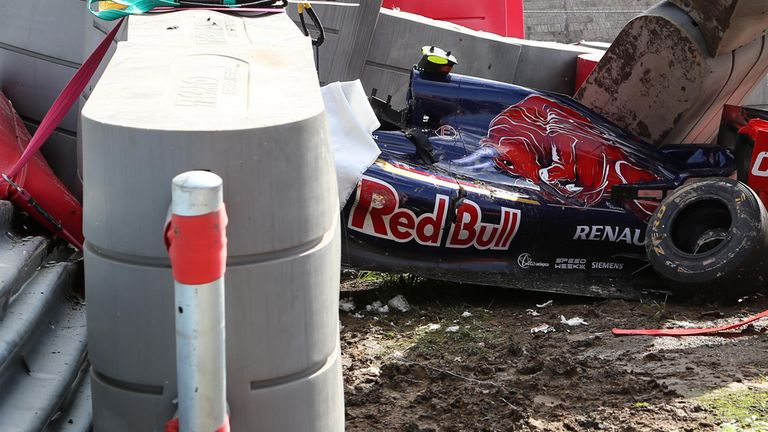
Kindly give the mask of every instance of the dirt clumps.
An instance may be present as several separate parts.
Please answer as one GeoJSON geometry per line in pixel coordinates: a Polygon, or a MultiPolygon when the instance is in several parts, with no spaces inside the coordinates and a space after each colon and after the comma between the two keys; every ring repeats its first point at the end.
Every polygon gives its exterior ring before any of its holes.
{"type": "Polygon", "coordinates": [[[347,431],[620,431],[717,431],[727,422],[700,399],[733,383],[760,382],[768,362],[762,354],[768,345],[760,322],[747,334],[732,338],[710,337],[681,339],[641,337],[613,337],[611,327],[637,328],[687,324],[698,325],[715,324],[767,308],[768,301],[761,297],[750,299],[735,306],[685,305],[650,300],[643,303],[576,298],[470,286],[423,282],[404,284],[380,283],[384,287],[371,290],[371,280],[365,281],[365,290],[355,291],[354,281],[346,281],[344,297],[353,297],[359,311],[341,312],[347,423],[347,431]],[[413,306],[409,311],[380,314],[367,313],[364,306],[378,299],[383,303],[401,293],[413,306]],[[568,326],[561,318],[581,317],[586,325],[568,326]],[[555,330],[547,333],[530,333],[532,329],[545,323],[555,330]],[[725,318],[713,320],[709,317],[715,309],[725,318]],[[554,306],[536,308],[552,298],[554,306]]]}

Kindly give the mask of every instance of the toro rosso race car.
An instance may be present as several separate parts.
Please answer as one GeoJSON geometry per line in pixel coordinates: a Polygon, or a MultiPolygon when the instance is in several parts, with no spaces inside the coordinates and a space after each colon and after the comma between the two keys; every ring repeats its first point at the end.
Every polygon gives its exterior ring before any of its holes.
{"type": "Polygon", "coordinates": [[[383,127],[373,134],[382,154],[366,172],[341,214],[346,231],[343,258],[346,265],[358,268],[409,273],[429,278],[544,291],[607,297],[634,297],[646,291],[732,295],[763,287],[768,253],[766,210],[754,190],[736,180],[738,162],[730,149],[709,145],[670,145],[658,148],[640,140],[566,96],[450,73],[455,59],[448,53],[430,50],[412,71],[406,109],[398,112],[376,97],[370,99],[383,127]]]}

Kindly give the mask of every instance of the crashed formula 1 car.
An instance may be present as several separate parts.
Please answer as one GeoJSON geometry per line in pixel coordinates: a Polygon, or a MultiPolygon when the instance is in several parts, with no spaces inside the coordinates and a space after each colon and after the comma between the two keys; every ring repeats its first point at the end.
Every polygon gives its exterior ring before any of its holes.
{"type": "Polygon", "coordinates": [[[366,172],[343,211],[345,264],[359,268],[410,273],[430,278],[552,292],[609,297],[634,297],[643,291],[664,290],[676,293],[732,294],[756,290],[763,284],[768,254],[768,228],[765,209],[755,191],[736,180],[738,162],[729,148],[707,145],[673,145],[657,148],[633,136],[568,97],[482,79],[449,73],[455,57],[427,46],[423,60],[413,69],[406,110],[398,112],[374,96],[370,101],[384,126],[373,134],[382,154],[366,172]]]}

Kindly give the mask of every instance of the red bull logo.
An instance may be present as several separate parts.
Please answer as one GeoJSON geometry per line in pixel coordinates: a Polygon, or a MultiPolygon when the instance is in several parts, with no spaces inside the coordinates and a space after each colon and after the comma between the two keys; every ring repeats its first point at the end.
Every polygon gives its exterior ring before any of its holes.
{"type": "MultiPolygon", "coordinates": [[[[498,152],[495,162],[500,169],[514,176],[524,178],[537,185],[546,185],[559,195],[579,202],[587,208],[601,202],[614,185],[629,184],[653,181],[658,178],[652,173],[633,165],[626,153],[614,143],[610,132],[602,129],[575,110],[545,96],[532,95],[498,115],[489,125],[488,135],[481,141],[482,145],[494,147],[498,152]]],[[[650,215],[658,204],[639,201],[634,201],[634,206],[639,213],[650,215]]]]}
{"type": "MultiPolygon", "coordinates": [[[[348,225],[350,229],[376,237],[383,238],[403,243],[413,241],[425,246],[439,247],[443,243],[446,225],[449,217],[449,209],[450,197],[437,194],[432,212],[419,215],[408,209],[400,207],[400,198],[394,188],[387,183],[370,177],[364,177],[358,186],[356,197],[351,211],[348,225]]],[[[464,199],[456,210],[455,221],[451,223],[445,243],[447,248],[475,248],[481,250],[507,250],[518,231],[521,219],[519,210],[501,207],[501,221],[497,224],[484,222],[482,212],[479,206],[470,200],[464,199]]]]}

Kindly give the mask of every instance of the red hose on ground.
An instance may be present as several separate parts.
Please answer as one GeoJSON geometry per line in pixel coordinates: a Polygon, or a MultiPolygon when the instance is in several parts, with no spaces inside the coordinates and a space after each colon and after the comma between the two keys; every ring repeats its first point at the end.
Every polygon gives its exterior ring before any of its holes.
{"type": "Polygon", "coordinates": [[[612,334],[619,336],[641,335],[658,336],[690,336],[713,335],[742,327],[768,316],[768,310],[735,324],[720,327],[706,328],[695,328],[673,329],[657,329],[639,330],[617,329],[612,330],[612,334]]]}

